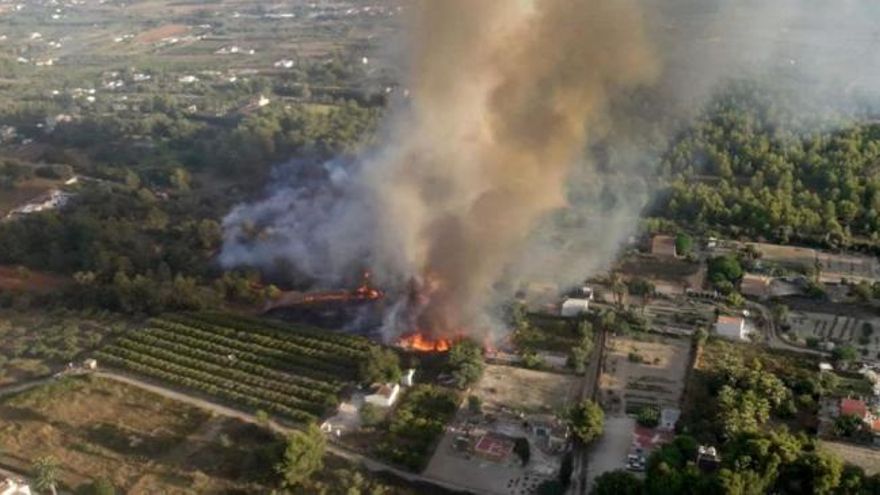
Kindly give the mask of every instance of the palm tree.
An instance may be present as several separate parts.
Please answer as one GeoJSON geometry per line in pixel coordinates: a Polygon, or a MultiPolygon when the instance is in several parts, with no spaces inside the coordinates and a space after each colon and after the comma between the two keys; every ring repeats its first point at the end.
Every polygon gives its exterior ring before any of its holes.
{"type": "Polygon", "coordinates": [[[56,460],[51,456],[46,456],[37,459],[32,467],[34,486],[39,491],[49,490],[53,495],[57,495],[56,488],[58,465],[56,460]]]}
{"type": "Polygon", "coordinates": [[[615,299],[616,305],[621,308],[623,307],[623,299],[627,289],[618,272],[612,272],[610,276],[610,281],[611,289],[615,299]]]}

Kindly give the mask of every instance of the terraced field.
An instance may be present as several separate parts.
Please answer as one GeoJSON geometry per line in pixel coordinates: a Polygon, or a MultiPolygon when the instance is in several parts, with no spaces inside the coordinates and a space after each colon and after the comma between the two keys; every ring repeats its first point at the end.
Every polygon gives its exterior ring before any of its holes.
{"type": "Polygon", "coordinates": [[[147,328],[129,334],[97,353],[97,357],[105,364],[207,395],[248,411],[262,410],[279,417],[301,423],[314,421],[336,407],[343,387],[356,381],[360,363],[365,359],[372,344],[362,337],[333,333],[318,329],[220,313],[194,313],[163,316],[152,320],[147,328]]]}

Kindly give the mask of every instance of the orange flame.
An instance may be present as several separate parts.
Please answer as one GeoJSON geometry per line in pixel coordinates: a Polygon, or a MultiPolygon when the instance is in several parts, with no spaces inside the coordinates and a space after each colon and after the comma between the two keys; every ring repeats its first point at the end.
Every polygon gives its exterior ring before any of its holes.
{"type": "Polygon", "coordinates": [[[402,335],[397,341],[397,345],[405,349],[413,350],[421,352],[448,352],[453,343],[453,339],[443,339],[445,338],[433,339],[428,337],[421,332],[417,331],[402,335]]]}

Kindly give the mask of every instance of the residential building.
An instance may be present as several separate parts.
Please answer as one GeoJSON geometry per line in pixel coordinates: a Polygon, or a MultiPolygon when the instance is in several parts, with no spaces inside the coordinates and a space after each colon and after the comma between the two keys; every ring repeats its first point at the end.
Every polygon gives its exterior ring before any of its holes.
{"type": "Polygon", "coordinates": [[[575,318],[587,314],[589,307],[589,299],[573,298],[568,298],[561,304],[560,314],[562,317],[575,318]]]}
{"type": "Polygon", "coordinates": [[[30,487],[21,479],[13,478],[7,478],[2,482],[0,482],[0,495],[31,495],[30,487]]]}
{"type": "Polygon", "coordinates": [[[721,457],[716,448],[712,446],[705,446],[701,445],[698,449],[697,462],[696,460],[697,467],[704,471],[709,471],[707,472],[715,471],[720,468],[721,462],[721,457]]]}
{"type": "Polygon", "coordinates": [[[735,340],[748,340],[748,330],[745,322],[745,318],[737,316],[719,315],[715,325],[715,330],[718,336],[735,340]]]}
{"type": "Polygon", "coordinates": [[[399,395],[400,389],[400,385],[395,383],[396,384],[376,384],[374,385],[371,393],[364,398],[365,402],[380,407],[390,407],[395,403],[399,395]]]}

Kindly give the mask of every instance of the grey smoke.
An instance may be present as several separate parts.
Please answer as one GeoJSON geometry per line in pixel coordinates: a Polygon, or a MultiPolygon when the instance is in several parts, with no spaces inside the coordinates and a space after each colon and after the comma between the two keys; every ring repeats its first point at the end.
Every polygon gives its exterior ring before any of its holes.
{"type": "Polygon", "coordinates": [[[354,161],[335,160],[323,165],[295,162],[279,167],[265,199],[236,207],[224,221],[226,239],[220,261],[226,266],[247,265],[272,269],[281,258],[323,287],[342,283],[363,266],[374,269],[379,282],[401,294],[388,321],[428,327],[440,333],[489,326],[497,306],[524,280],[541,280],[571,286],[608,266],[625,238],[635,231],[639,214],[657,186],[652,167],[679,121],[696,112],[717,87],[731,77],[750,77],[797,95],[811,111],[821,105],[841,108],[848,97],[880,87],[880,53],[875,50],[880,7],[870,1],[758,0],[537,0],[530,2],[441,0],[420,2],[413,9],[409,42],[410,98],[391,107],[380,146],[354,161]],[[433,286],[433,303],[406,318],[405,291],[411,281],[433,286]]]}

